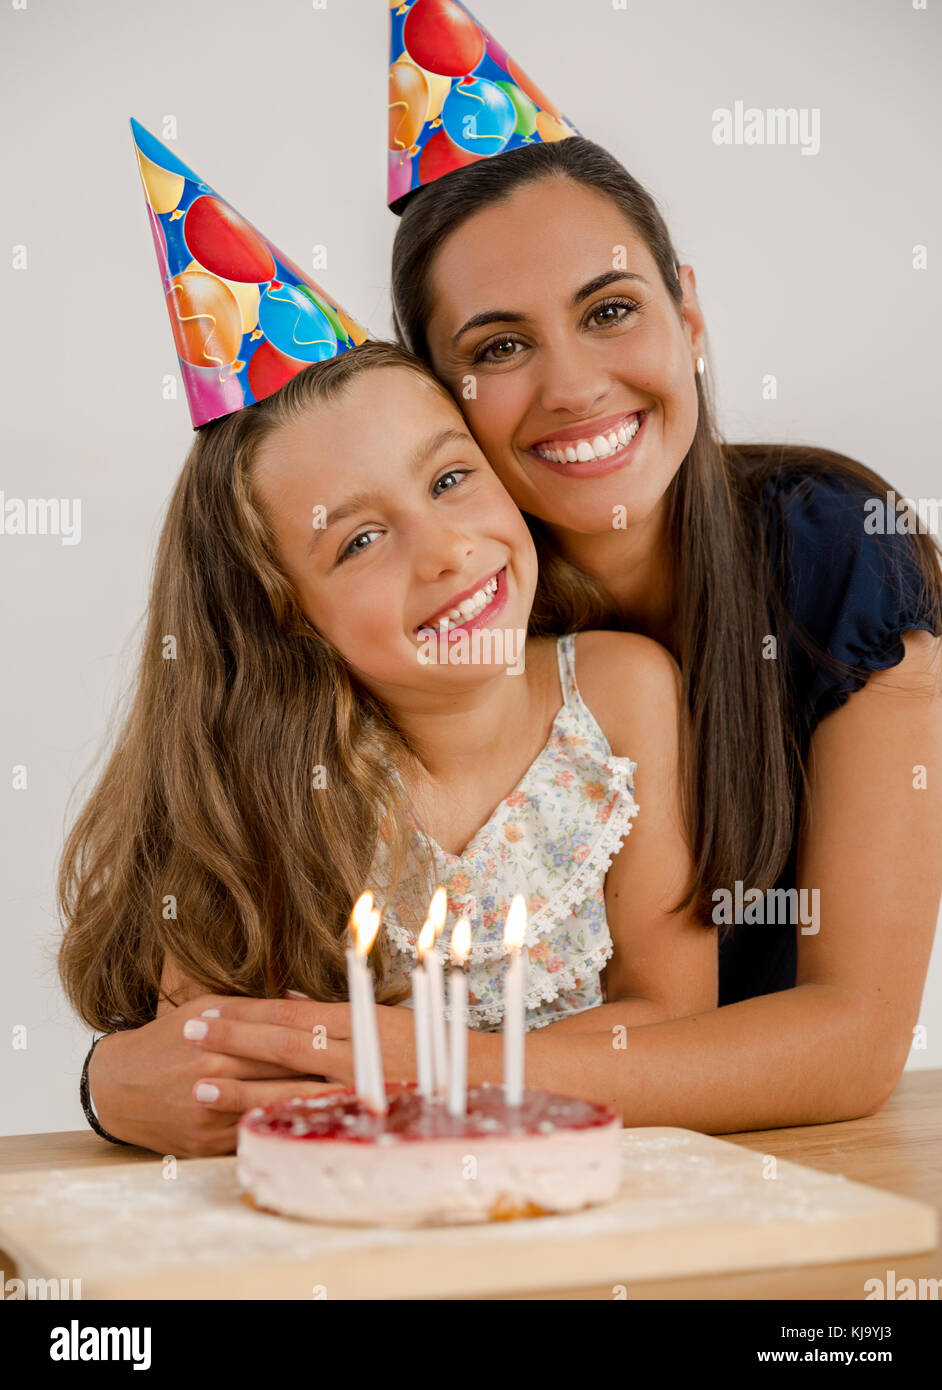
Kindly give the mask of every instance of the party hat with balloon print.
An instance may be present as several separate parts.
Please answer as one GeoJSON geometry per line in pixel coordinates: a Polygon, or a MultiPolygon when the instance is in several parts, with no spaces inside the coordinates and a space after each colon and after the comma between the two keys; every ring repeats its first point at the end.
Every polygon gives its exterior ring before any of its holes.
{"type": "Polygon", "coordinates": [[[367,332],[305,274],[161,142],[132,118],[130,122],[169,316],[194,428],[270,396],[307,365],[334,357],[367,339],[367,332]]]}
{"type": "Polygon", "coordinates": [[[389,94],[388,206],[400,214],[408,195],[456,169],[528,144],[557,141],[580,134],[466,7],[454,0],[392,0],[389,94]]]}

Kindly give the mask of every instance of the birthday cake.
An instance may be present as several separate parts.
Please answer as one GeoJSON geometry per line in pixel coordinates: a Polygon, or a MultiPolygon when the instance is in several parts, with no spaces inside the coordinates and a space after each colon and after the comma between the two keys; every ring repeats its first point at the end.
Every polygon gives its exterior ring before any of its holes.
{"type": "Polygon", "coordinates": [[[246,1112],[238,1126],[237,1179],[255,1206],[293,1217],[334,1223],[409,1226],[494,1221],[574,1211],[612,1199],[619,1187],[619,1114],[605,1106],[544,1091],[525,1090],[520,1106],[507,1106],[502,1086],[486,1084],[469,1088],[466,1115],[453,1118],[444,1102],[424,1100],[413,1083],[387,1086],[388,1111],[378,1116],[362,1104],[353,1088],[279,1101],[246,1112]]]}

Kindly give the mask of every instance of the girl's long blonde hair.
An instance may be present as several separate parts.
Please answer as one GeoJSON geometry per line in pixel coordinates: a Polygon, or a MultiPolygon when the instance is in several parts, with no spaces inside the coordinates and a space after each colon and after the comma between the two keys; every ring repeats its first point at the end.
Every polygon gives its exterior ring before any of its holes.
{"type": "MultiPolygon", "coordinates": [[[[374,856],[382,844],[392,874],[389,899],[411,854],[406,795],[393,770],[415,755],[381,703],[362,686],[338,651],[305,617],[276,554],[275,533],[252,492],[251,468],[261,441],[314,404],[334,399],[362,371],[395,366],[413,371],[452,400],[424,365],[395,345],[371,341],[324,363],[305,368],[275,395],[199,430],[172,496],[158,545],[137,680],[107,764],[66,839],[58,875],[58,905],[65,929],[57,963],[69,1002],[85,1022],[98,1029],[140,1025],[154,1018],[165,956],[206,992],[274,998],[292,987],[324,1002],[346,1000],[345,932],[353,903],[368,883],[374,856]]],[[[381,929],[371,958],[380,1002],[397,1003],[409,994],[407,984],[390,969],[389,946],[381,929]]]]}

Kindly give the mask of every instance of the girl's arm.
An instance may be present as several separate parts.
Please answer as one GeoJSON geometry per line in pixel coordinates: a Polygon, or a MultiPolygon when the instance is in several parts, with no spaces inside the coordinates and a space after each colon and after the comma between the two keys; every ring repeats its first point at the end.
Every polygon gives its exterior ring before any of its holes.
{"type": "MultiPolygon", "coordinates": [[[[718,993],[717,933],[712,923],[705,927],[693,908],[670,911],[682,898],[694,870],[681,812],[677,733],[680,708],[680,676],[676,664],[665,648],[643,636],[618,632],[585,632],[575,642],[576,679],[582,697],[605,733],[614,754],[636,760],[635,795],[640,809],[605,878],[606,912],[614,950],[604,975],[606,1001],[617,1008],[618,1020],[636,1027],[717,1007],[718,993]]],[[[569,1032],[612,1026],[594,1009],[549,1026],[569,1032]]]]}
{"type": "MultiPolygon", "coordinates": [[[[622,1050],[611,1028],[630,1019],[617,1002],[527,1035],[527,1084],[612,1101],[630,1125],[674,1125],[718,1133],[827,1122],[858,1117],[880,1109],[896,1086],[908,1056],[917,1021],[942,890],[942,640],[914,631],[903,638],[907,654],[897,667],[878,673],[819,725],[812,742],[809,789],[799,850],[797,887],[820,891],[820,931],[798,936],[797,987],[679,1019],[630,1028],[622,1050]],[[576,1024],[591,1015],[598,1032],[577,1032],[576,1024]]],[[[472,1034],[468,1066],[475,1082],[500,1080],[500,1050],[472,1034]]]]}

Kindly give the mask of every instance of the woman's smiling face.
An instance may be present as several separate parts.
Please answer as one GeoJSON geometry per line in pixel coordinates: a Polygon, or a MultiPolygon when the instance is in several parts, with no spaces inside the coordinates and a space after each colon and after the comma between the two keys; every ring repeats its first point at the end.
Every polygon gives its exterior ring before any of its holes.
{"type": "Polygon", "coordinates": [[[395,689],[463,689],[481,679],[474,665],[427,661],[431,634],[419,634],[431,621],[439,631],[435,643],[455,642],[459,631],[485,627],[525,631],[537,580],[536,553],[525,521],[474,442],[453,402],[432,382],[401,366],[362,371],[333,400],[316,402],[299,417],[275,429],[259,447],[252,469],[252,485],[277,536],[279,558],[294,584],[303,612],[377,695],[389,697],[395,689]],[[440,632],[441,617],[450,610],[452,638],[440,632]]]}
{"type": "Polygon", "coordinates": [[[470,216],[446,239],[431,265],[428,340],[434,370],[455,396],[476,439],[518,506],[551,525],[590,535],[603,532],[644,521],[654,511],[690,448],[697,425],[696,359],[703,351],[703,327],[692,268],[680,267],[684,312],[665,286],[652,255],[623,212],[605,195],[567,178],[545,178],[516,189],[510,196],[470,216]]]}

